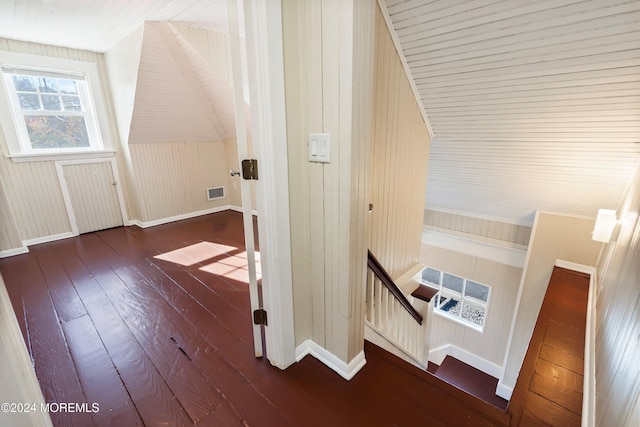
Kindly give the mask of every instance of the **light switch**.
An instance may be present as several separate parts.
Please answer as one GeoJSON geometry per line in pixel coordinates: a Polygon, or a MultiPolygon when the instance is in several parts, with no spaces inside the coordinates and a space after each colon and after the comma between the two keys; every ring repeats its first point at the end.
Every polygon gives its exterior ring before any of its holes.
{"type": "Polygon", "coordinates": [[[313,162],[317,162],[330,163],[330,134],[326,133],[309,133],[309,160],[313,162]]]}

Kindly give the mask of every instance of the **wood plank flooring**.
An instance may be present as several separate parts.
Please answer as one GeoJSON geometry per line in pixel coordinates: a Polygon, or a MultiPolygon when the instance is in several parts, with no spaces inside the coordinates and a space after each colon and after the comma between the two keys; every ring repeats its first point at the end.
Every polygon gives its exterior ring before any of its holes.
{"type": "Polygon", "coordinates": [[[586,312],[590,276],[556,267],[553,272],[524,362],[510,404],[509,411],[513,414],[512,426],[558,426],[577,426],[581,425],[585,333],[586,325],[586,312]]]}
{"type": "Polygon", "coordinates": [[[249,299],[242,259],[244,254],[241,214],[229,211],[146,229],[122,227],[31,247],[30,253],[0,260],[0,267],[46,401],[99,404],[99,411],[91,413],[51,413],[55,426],[159,425],[180,426],[351,426],[358,425],[383,426],[509,426],[510,415],[410,365],[371,344],[365,343],[367,365],[348,383],[310,355],[284,372],[253,356],[249,299]]]}

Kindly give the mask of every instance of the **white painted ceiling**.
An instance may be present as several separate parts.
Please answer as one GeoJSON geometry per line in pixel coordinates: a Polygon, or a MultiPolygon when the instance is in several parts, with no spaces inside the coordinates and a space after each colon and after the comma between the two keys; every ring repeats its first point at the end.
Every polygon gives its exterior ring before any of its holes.
{"type": "MultiPolygon", "coordinates": [[[[640,0],[383,0],[434,135],[430,151],[427,207],[431,209],[529,224],[536,209],[593,216],[598,208],[615,208],[636,164],[640,147],[640,0]]],[[[227,32],[226,0],[1,0],[0,5],[0,37],[103,52],[134,31],[144,21],[167,21],[183,23],[196,28],[227,32]]]]}
{"type": "Polygon", "coordinates": [[[640,1],[618,0],[471,0],[385,0],[390,18],[434,134],[431,146],[426,208],[465,214],[502,218],[512,222],[531,223],[536,209],[592,216],[601,208],[615,208],[631,176],[640,151],[640,1]]]}
{"type": "Polygon", "coordinates": [[[168,21],[185,23],[193,27],[228,33],[227,0],[0,0],[0,37],[66,47],[104,52],[133,32],[144,21],[168,21]]]}

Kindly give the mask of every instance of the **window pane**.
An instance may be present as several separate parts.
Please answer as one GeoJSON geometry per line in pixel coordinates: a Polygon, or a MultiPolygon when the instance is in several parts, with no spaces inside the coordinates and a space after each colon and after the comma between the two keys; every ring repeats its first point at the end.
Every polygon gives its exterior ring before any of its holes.
{"type": "Polygon", "coordinates": [[[34,78],[29,76],[15,75],[12,76],[14,85],[17,91],[32,92],[36,92],[36,82],[34,78]]]}
{"type": "Polygon", "coordinates": [[[423,270],[422,275],[422,280],[429,283],[439,286],[440,280],[440,271],[430,268],[429,269],[428,267],[423,270]]]}
{"type": "Polygon", "coordinates": [[[78,94],[78,93],[75,80],[63,79],[58,79],[58,82],[59,92],[63,94],[78,94]]]}
{"type": "Polygon", "coordinates": [[[485,308],[464,302],[462,308],[461,317],[466,320],[478,325],[482,326],[484,322],[485,314],[485,308]]]}
{"type": "Polygon", "coordinates": [[[39,98],[37,94],[26,94],[20,93],[22,94],[18,94],[18,98],[21,110],[26,110],[33,111],[40,110],[40,102],[39,98]]]}
{"type": "Polygon", "coordinates": [[[82,111],[81,103],[80,102],[80,98],[77,96],[62,96],[63,106],[64,104],[64,109],[67,111],[82,111]]]}
{"type": "Polygon", "coordinates": [[[462,294],[463,279],[459,277],[444,273],[443,276],[443,287],[454,291],[462,294]]]}
{"type": "Polygon", "coordinates": [[[38,78],[39,88],[40,92],[51,93],[56,93],[58,92],[57,85],[57,79],[53,78],[45,77],[40,77],[38,78]]]}
{"type": "Polygon", "coordinates": [[[56,95],[42,95],[43,109],[49,111],[60,111],[61,109],[61,105],[59,97],[56,95]]]}
{"type": "Polygon", "coordinates": [[[460,303],[458,298],[448,296],[444,295],[445,296],[441,296],[440,302],[439,309],[453,315],[458,315],[460,311],[459,307],[460,303]]]}
{"type": "Polygon", "coordinates": [[[84,117],[53,116],[39,116],[36,115],[24,117],[31,144],[34,149],[61,148],[86,147],[90,147],[89,139],[86,128],[84,117]]]}
{"type": "Polygon", "coordinates": [[[467,281],[465,289],[465,296],[471,297],[480,301],[487,302],[489,291],[489,287],[472,281],[467,281]]]}

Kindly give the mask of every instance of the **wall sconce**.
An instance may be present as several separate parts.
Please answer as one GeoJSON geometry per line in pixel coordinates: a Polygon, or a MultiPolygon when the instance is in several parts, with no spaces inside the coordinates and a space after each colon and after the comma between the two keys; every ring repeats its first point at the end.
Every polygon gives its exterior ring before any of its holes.
{"type": "Polygon", "coordinates": [[[617,220],[616,215],[617,215],[615,210],[607,209],[599,209],[597,215],[594,229],[592,233],[592,240],[607,243],[610,241],[613,231],[616,225],[617,220]]]}

